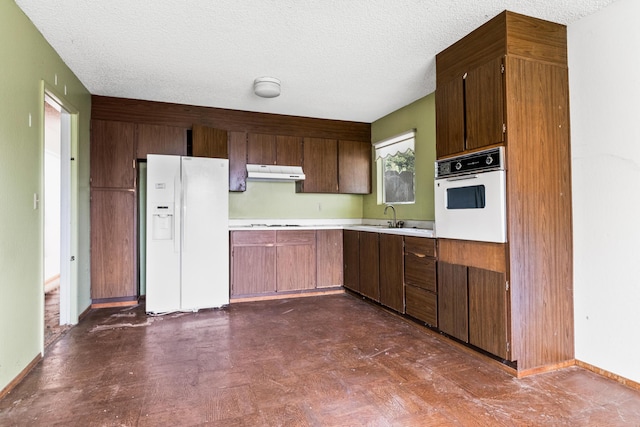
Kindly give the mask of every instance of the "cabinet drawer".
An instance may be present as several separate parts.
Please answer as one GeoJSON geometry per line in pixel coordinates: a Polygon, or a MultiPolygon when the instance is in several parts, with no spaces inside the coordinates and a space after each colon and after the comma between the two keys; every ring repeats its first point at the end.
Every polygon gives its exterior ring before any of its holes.
{"type": "Polygon", "coordinates": [[[314,230],[285,230],[277,231],[277,235],[276,240],[278,244],[294,244],[315,245],[316,235],[314,230]]]}
{"type": "Polygon", "coordinates": [[[243,245],[274,245],[276,241],[276,230],[255,230],[253,231],[233,231],[231,235],[231,239],[232,245],[236,246],[243,245]]]}
{"type": "Polygon", "coordinates": [[[433,292],[437,292],[436,277],[436,263],[435,259],[429,258],[422,258],[412,253],[408,252],[405,255],[405,284],[422,288],[433,292]]]}
{"type": "Polygon", "coordinates": [[[419,257],[429,257],[434,258],[436,255],[436,239],[427,238],[423,237],[405,236],[405,253],[412,253],[419,257]]]}
{"type": "Polygon", "coordinates": [[[406,286],[405,290],[406,296],[406,314],[423,321],[432,326],[437,327],[437,295],[423,289],[412,286],[406,286]]]}

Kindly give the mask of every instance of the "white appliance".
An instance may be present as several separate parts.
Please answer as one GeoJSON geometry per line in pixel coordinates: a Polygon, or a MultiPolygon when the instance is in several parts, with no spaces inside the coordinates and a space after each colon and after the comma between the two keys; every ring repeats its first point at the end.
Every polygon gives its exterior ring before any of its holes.
{"type": "Polygon", "coordinates": [[[221,159],[159,155],[147,155],[147,204],[146,311],[150,313],[163,313],[175,311],[197,311],[198,309],[220,307],[229,303],[228,177],[228,159],[221,159]]]}
{"type": "Polygon", "coordinates": [[[503,146],[492,149],[442,160],[436,162],[435,196],[435,225],[437,238],[445,238],[503,243],[507,241],[506,216],[506,177],[504,165],[503,146]]]}
{"type": "Polygon", "coordinates": [[[252,164],[247,164],[247,180],[274,181],[281,181],[285,182],[290,181],[300,181],[306,179],[301,166],[264,165],[252,164]]]}

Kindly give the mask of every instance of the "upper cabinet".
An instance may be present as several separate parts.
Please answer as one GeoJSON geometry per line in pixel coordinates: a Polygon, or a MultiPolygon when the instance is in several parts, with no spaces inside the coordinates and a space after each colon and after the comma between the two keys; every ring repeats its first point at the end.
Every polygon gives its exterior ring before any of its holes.
{"type": "Polygon", "coordinates": [[[371,191],[371,175],[372,153],[372,147],[369,142],[361,141],[356,141],[338,140],[338,184],[340,193],[359,194],[369,194],[371,191]]]}
{"type": "Polygon", "coordinates": [[[91,186],[105,188],[125,188],[130,189],[134,188],[135,174],[135,124],[115,121],[91,120],[91,186]]]}
{"type": "Polygon", "coordinates": [[[296,183],[298,192],[311,193],[338,193],[338,141],[334,139],[316,138],[304,138],[303,155],[303,168],[305,175],[305,181],[300,181],[296,183]]]}
{"type": "Polygon", "coordinates": [[[504,68],[502,58],[499,57],[467,71],[463,75],[443,83],[436,91],[436,121],[437,154],[438,158],[484,147],[491,145],[504,143],[505,124],[504,115],[504,84],[503,80],[504,68]]]}
{"type": "Polygon", "coordinates": [[[506,77],[509,65],[505,59],[510,56],[566,67],[566,28],[556,24],[508,12],[504,12],[436,56],[437,83],[436,96],[436,152],[438,158],[474,150],[493,145],[507,144],[506,135],[510,132],[507,120],[507,99],[512,99],[506,91],[506,77]]]}
{"type": "Polygon", "coordinates": [[[146,159],[148,154],[154,154],[177,155],[185,156],[187,153],[186,128],[158,125],[136,124],[137,132],[136,159],[146,159]]]}
{"type": "Polygon", "coordinates": [[[297,183],[297,192],[314,193],[369,194],[371,191],[371,166],[372,158],[370,142],[361,141],[341,140],[318,138],[304,138],[303,147],[303,169],[307,179],[297,183]]]}
{"type": "Polygon", "coordinates": [[[302,149],[302,137],[259,134],[249,133],[247,140],[247,164],[254,164],[275,165],[296,166],[301,166],[303,154],[302,149]]]}
{"type": "Polygon", "coordinates": [[[193,125],[192,130],[192,156],[197,157],[229,158],[228,145],[228,135],[227,131],[214,128],[197,125],[193,125]]]}

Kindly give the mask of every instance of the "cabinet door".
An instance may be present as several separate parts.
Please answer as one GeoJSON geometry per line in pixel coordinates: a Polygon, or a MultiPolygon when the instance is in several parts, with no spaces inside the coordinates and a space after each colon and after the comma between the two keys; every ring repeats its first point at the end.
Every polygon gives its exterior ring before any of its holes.
{"type": "Polygon", "coordinates": [[[269,246],[235,246],[232,251],[232,285],[231,296],[271,293],[276,291],[276,278],[275,274],[276,258],[276,249],[274,245],[269,246]]]}
{"type": "Polygon", "coordinates": [[[237,132],[229,132],[228,137],[229,163],[229,191],[238,192],[246,191],[246,184],[247,172],[246,168],[247,160],[247,134],[244,132],[237,132]]]}
{"type": "Polygon", "coordinates": [[[303,143],[301,137],[289,136],[276,136],[276,164],[286,166],[302,166],[303,162],[303,143]]]}
{"type": "Polygon", "coordinates": [[[438,325],[440,330],[448,334],[465,342],[468,342],[468,304],[467,281],[467,267],[443,262],[438,262],[438,325]]]}
{"type": "Polygon", "coordinates": [[[343,260],[344,266],[343,270],[344,284],[343,286],[356,292],[360,292],[359,279],[359,232],[352,230],[343,230],[343,260]]]}
{"type": "Polygon", "coordinates": [[[504,116],[504,74],[502,70],[503,65],[502,58],[498,58],[479,67],[469,71],[465,80],[465,101],[467,134],[466,139],[466,149],[470,150],[504,142],[503,124],[505,123],[504,116]]]}
{"type": "Polygon", "coordinates": [[[364,232],[359,232],[359,281],[360,279],[359,288],[361,294],[379,302],[380,298],[379,273],[379,248],[378,233],[364,232]]]}
{"type": "Polygon", "coordinates": [[[271,293],[276,292],[276,232],[271,230],[262,230],[260,231],[232,231],[231,236],[231,296],[271,293]]]}
{"type": "Polygon", "coordinates": [[[285,291],[311,289],[316,288],[316,250],[315,243],[316,241],[315,230],[302,230],[298,231],[277,231],[277,237],[276,290],[280,292],[285,291]]]}
{"type": "Polygon", "coordinates": [[[333,230],[316,230],[317,270],[317,288],[338,287],[343,285],[343,231],[339,229],[333,230]]]}
{"type": "Polygon", "coordinates": [[[437,327],[437,312],[438,298],[436,294],[426,290],[408,284],[405,289],[406,293],[406,314],[407,314],[432,326],[437,327]]]}
{"type": "Polygon", "coordinates": [[[91,296],[93,300],[129,297],[134,299],[137,294],[136,265],[135,213],[136,201],[135,192],[127,190],[100,190],[92,189],[90,210],[91,214],[91,296]]]}
{"type": "Polygon", "coordinates": [[[438,159],[450,155],[463,152],[465,149],[465,125],[464,82],[462,77],[443,83],[439,83],[436,92],[436,151],[438,159]]]}
{"type": "Polygon", "coordinates": [[[407,236],[405,238],[405,265],[404,278],[405,284],[415,286],[433,292],[437,292],[436,279],[435,241],[435,239],[407,236]]]}
{"type": "Polygon", "coordinates": [[[125,188],[130,189],[134,188],[135,169],[134,146],[135,125],[131,123],[97,120],[91,120],[91,186],[105,188],[125,188]]]}
{"type": "Polygon", "coordinates": [[[372,147],[370,142],[338,140],[338,168],[339,166],[338,178],[339,192],[344,194],[348,193],[355,194],[369,194],[371,191],[371,177],[372,147]]]}
{"type": "Polygon", "coordinates": [[[228,158],[228,136],[227,131],[203,126],[197,125],[193,125],[192,132],[192,155],[196,157],[228,158]]]}
{"type": "Polygon", "coordinates": [[[138,124],[137,129],[136,159],[146,159],[148,154],[179,155],[184,157],[187,153],[186,129],[170,126],[138,124]]]}
{"type": "Polygon", "coordinates": [[[253,164],[272,165],[276,164],[276,135],[256,134],[249,133],[247,137],[247,164],[253,164]]]}
{"type": "Polygon", "coordinates": [[[403,236],[388,234],[379,234],[379,253],[380,265],[379,269],[380,303],[400,313],[404,313],[404,302],[403,261],[403,236]]]}
{"type": "Polygon", "coordinates": [[[469,300],[469,343],[485,350],[504,359],[509,359],[508,348],[508,327],[506,278],[505,274],[477,268],[469,267],[468,272],[469,300]]]}
{"type": "Polygon", "coordinates": [[[297,191],[308,193],[338,193],[338,187],[337,140],[332,139],[314,138],[304,138],[303,145],[303,153],[304,172],[306,176],[305,181],[299,181],[297,184],[297,191]]]}

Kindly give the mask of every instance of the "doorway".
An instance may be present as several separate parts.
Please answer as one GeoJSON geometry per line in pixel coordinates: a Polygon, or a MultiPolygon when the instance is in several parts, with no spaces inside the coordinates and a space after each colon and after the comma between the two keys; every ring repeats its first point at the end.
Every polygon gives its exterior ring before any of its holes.
{"type": "Polygon", "coordinates": [[[44,295],[44,347],[48,346],[70,328],[71,260],[71,123],[71,115],[64,107],[45,91],[44,114],[44,151],[43,155],[44,171],[43,175],[44,257],[43,265],[44,277],[43,291],[44,295]]]}

